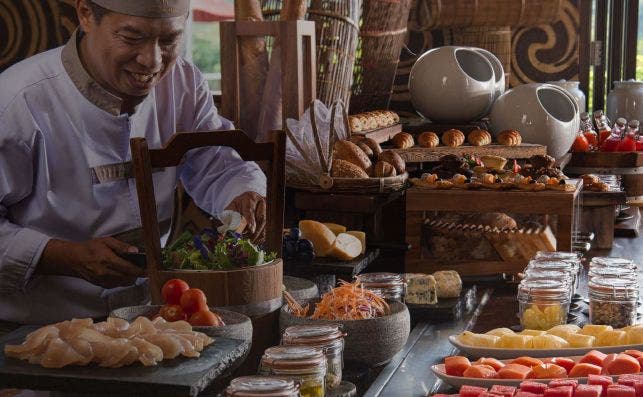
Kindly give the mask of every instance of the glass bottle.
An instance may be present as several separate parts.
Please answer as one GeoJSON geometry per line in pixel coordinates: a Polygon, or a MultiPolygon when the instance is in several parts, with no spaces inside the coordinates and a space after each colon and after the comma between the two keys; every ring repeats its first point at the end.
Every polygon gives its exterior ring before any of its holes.
{"type": "Polygon", "coordinates": [[[634,280],[619,278],[598,278],[596,277],[588,282],[589,308],[590,323],[595,324],[610,325],[615,328],[620,328],[632,325],[636,323],[636,316],[638,296],[638,283],[634,280]]]}
{"type": "Polygon", "coordinates": [[[259,371],[260,375],[268,376],[272,375],[293,380],[300,384],[300,393],[302,397],[325,397],[325,379],[327,370],[326,357],[321,349],[309,346],[275,346],[265,350],[260,362],[259,371]]]}
{"type": "Polygon", "coordinates": [[[292,380],[263,376],[243,376],[232,380],[225,393],[225,397],[296,397],[300,396],[298,384],[292,380]]]}
{"type": "Polygon", "coordinates": [[[609,121],[601,109],[594,112],[594,119],[596,126],[596,130],[598,131],[599,141],[599,148],[605,140],[609,137],[611,133],[611,129],[609,121]]]}
{"type": "Polygon", "coordinates": [[[521,324],[525,329],[548,330],[554,326],[566,323],[570,304],[570,293],[569,286],[554,279],[526,279],[521,281],[518,287],[519,314],[521,324]]]}
{"type": "Polygon", "coordinates": [[[330,389],[336,387],[341,383],[342,377],[343,360],[344,338],[347,335],[340,330],[341,325],[337,324],[324,324],[322,325],[303,325],[291,326],[285,329],[282,338],[282,345],[299,345],[316,347],[322,349],[327,359],[327,372],[325,381],[326,387],[330,389]]]}
{"type": "Polygon", "coordinates": [[[607,152],[612,152],[616,151],[621,140],[622,135],[625,130],[626,126],[626,120],[623,118],[618,118],[613,128],[612,128],[610,136],[602,143],[600,150],[607,152]]]}
{"type": "Polygon", "coordinates": [[[589,150],[597,150],[598,146],[598,136],[593,127],[592,122],[588,113],[586,111],[580,115],[580,128],[589,145],[589,150]]]}
{"type": "Polygon", "coordinates": [[[390,300],[402,301],[405,294],[405,289],[406,285],[401,275],[395,273],[381,272],[374,273],[364,273],[357,276],[356,277],[365,289],[371,290],[377,293],[385,299],[390,300]]]}
{"type": "Polygon", "coordinates": [[[631,152],[636,151],[636,146],[637,138],[639,130],[639,120],[631,120],[628,124],[624,136],[617,147],[617,151],[622,152],[631,152]]]}

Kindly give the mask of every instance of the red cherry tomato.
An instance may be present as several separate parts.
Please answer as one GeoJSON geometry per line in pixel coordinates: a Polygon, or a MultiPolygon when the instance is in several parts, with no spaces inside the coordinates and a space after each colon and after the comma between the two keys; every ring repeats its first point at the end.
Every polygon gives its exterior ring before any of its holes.
{"type": "Polygon", "coordinates": [[[219,317],[214,313],[209,310],[200,310],[191,315],[188,321],[192,326],[220,326],[224,324],[219,317]]]}
{"type": "Polygon", "coordinates": [[[180,299],[180,304],[184,312],[189,316],[199,311],[204,310],[208,310],[207,299],[204,293],[199,289],[194,289],[192,288],[185,291],[182,295],[180,299]]]}
{"type": "Polygon", "coordinates": [[[177,305],[164,305],[159,311],[159,315],[168,322],[172,322],[182,320],[186,320],[187,317],[181,306],[177,305]]]}
{"type": "Polygon", "coordinates": [[[181,296],[185,291],[189,289],[189,285],[184,281],[180,279],[171,279],[166,281],[161,290],[162,297],[165,303],[169,305],[179,305],[181,296]]]}

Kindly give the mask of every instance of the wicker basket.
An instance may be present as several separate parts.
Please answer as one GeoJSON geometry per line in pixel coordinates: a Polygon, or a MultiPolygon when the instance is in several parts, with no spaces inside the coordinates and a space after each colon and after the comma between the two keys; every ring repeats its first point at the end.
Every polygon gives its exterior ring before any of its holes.
{"type": "Polygon", "coordinates": [[[388,108],[395,74],[399,60],[400,53],[406,39],[407,25],[411,0],[392,1],[388,0],[364,0],[362,23],[360,31],[360,42],[358,46],[356,64],[350,104],[350,113],[354,114],[370,110],[388,108]]]}
{"type": "Polygon", "coordinates": [[[563,0],[531,0],[527,1],[505,0],[424,0],[416,3],[414,12],[423,30],[429,30],[439,28],[470,27],[475,26],[496,26],[500,25],[521,26],[542,24],[556,22],[560,17],[560,12],[563,0]]]}
{"type": "Polygon", "coordinates": [[[357,178],[336,178],[325,175],[320,178],[320,186],[300,184],[294,181],[288,181],[288,186],[298,189],[315,192],[338,193],[365,194],[388,193],[404,189],[407,185],[408,175],[406,172],[400,175],[390,177],[361,179],[357,178]]]}

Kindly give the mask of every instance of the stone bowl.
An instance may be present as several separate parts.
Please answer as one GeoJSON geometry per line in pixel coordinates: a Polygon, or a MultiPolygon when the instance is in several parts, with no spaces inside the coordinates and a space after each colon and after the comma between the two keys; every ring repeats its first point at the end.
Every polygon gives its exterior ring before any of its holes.
{"type": "MultiPolygon", "coordinates": [[[[322,324],[341,324],[346,335],[343,356],[345,360],[359,362],[374,368],[387,363],[405,344],[410,332],[410,315],[406,305],[399,302],[389,302],[391,313],[386,316],[372,319],[360,320],[319,320],[294,316],[287,305],[281,306],[279,322],[281,335],[287,327],[295,325],[322,324]]],[[[314,305],[319,299],[310,302],[311,306],[309,314],[313,313],[314,305]]]]}
{"type": "MultiPolygon", "coordinates": [[[[253,326],[250,318],[243,314],[227,310],[215,308],[210,308],[221,316],[226,325],[221,327],[207,326],[194,326],[193,330],[201,332],[214,337],[222,337],[247,341],[251,344],[252,340],[253,326]]],[[[152,318],[160,311],[161,305],[142,305],[140,306],[131,306],[119,308],[112,311],[108,316],[124,319],[130,322],[141,316],[152,318]]]]}

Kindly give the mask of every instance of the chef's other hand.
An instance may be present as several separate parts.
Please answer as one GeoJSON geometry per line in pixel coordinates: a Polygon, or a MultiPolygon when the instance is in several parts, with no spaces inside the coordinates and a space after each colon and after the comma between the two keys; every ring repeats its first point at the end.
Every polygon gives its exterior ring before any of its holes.
{"type": "Polygon", "coordinates": [[[145,271],[119,256],[126,253],[138,252],[137,248],[111,237],[104,237],[90,240],[80,243],[51,239],[44,250],[38,266],[39,272],[46,274],[52,274],[65,275],[83,278],[91,283],[106,288],[133,285],[137,277],[145,276],[145,271]]]}
{"type": "Polygon", "coordinates": [[[246,227],[244,231],[253,242],[258,243],[263,242],[265,239],[266,199],[256,192],[248,191],[234,198],[225,209],[235,211],[241,214],[245,219],[247,223],[246,227]]]}

